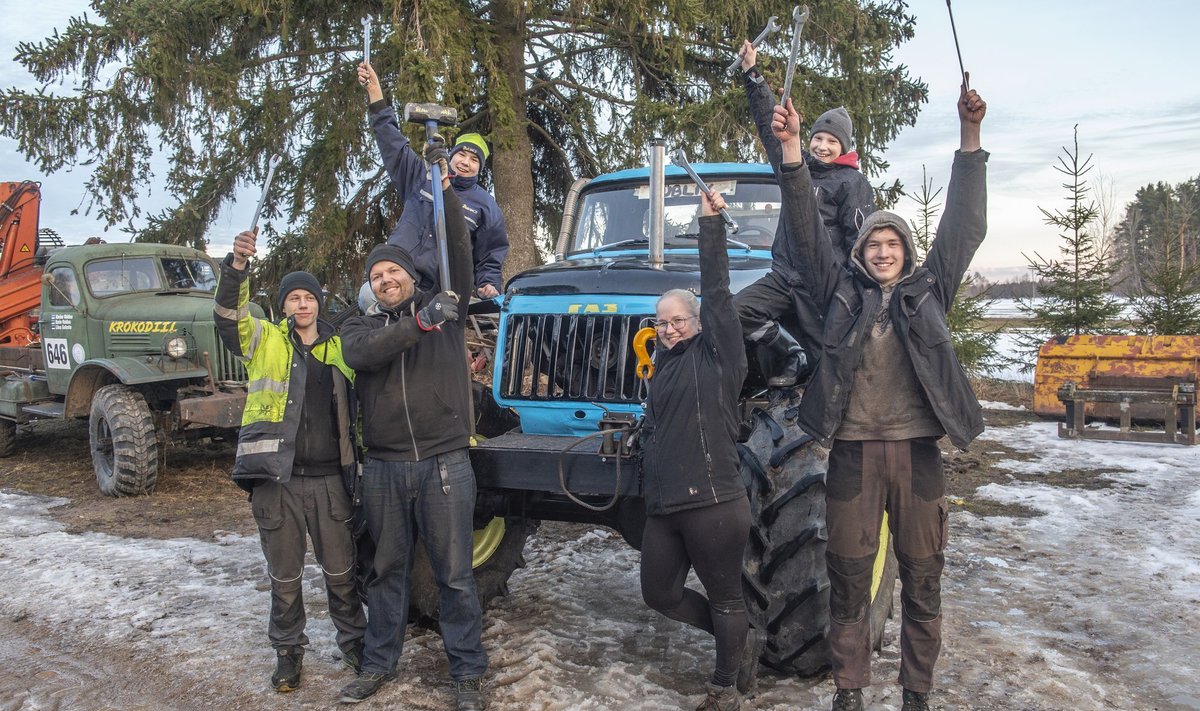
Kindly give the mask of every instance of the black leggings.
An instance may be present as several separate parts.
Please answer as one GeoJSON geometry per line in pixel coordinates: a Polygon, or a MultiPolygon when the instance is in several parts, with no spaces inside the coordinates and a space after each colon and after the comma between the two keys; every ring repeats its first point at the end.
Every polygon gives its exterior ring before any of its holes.
{"type": "Polygon", "coordinates": [[[660,516],[649,516],[645,525],[641,554],[641,583],[643,598],[650,607],[670,618],[704,630],[716,637],[716,663],[712,681],[720,686],[730,686],[735,682],[748,630],[748,620],[741,583],[742,564],[751,524],[749,501],[744,497],[737,500],[660,516]],[[684,586],[689,569],[693,567],[708,596],[684,586]]]}

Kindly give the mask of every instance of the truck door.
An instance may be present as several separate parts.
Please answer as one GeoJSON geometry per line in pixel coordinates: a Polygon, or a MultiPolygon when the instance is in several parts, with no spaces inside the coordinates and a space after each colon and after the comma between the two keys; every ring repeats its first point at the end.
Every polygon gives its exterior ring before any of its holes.
{"type": "Polygon", "coordinates": [[[50,393],[65,395],[73,371],[88,355],[85,349],[86,319],[79,309],[82,302],[80,284],[72,266],[61,264],[50,267],[43,286],[42,306],[39,319],[45,371],[50,393]]]}

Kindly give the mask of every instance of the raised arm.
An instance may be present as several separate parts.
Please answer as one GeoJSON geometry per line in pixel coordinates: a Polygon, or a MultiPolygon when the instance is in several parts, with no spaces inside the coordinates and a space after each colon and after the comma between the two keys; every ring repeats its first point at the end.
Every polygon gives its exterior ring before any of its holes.
{"type": "Polygon", "coordinates": [[[723,362],[733,369],[729,374],[732,380],[722,384],[739,391],[747,368],[741,326],[730,290],[728,248],[725,226],[718,212],[726,204],[721,194],[714,193],[711,198],[701,195],[700,239],[699,243],[702,305],[700,313],[700,321],[704,332],[708,334],[723,362]]]}
{"type": "Polygon", "coordinates": [[[780,186],[783,207],[781,217],[798,254],[798,263],[794,266],[820,313],[824,312],[833,296],[839,272],[833,248],[817,204],[808,168],[803,162],[802,144],[799,134],[799,117],[790,98],[784,106],[776,106],[773,110],[772,133],[781,143],[782,163],[780,173],[780,186]]]}
{"type": "Polygon", "coordinates": [[[740,53],[742,57],[741,66],[744,87],[747,97],[752,118],[769,162],[778,174],[782,160],[780,142],[771,129],[775,101],[765,77],[758,72],[756,65],[756,50],[746,39],[740,53]]]}
{"type": "Polygon", "coordinates": [[[925,264],[936,277],[940,291],[939,297],[948,312],[951,308],[962,279],[975,253],[986,236],[987,225],[986,204],[986,164],[989,154],[981,149],[980,126],[986,111],[986,103],[975,91],[960,87],[960,96],[957,104],[960,123],[960,148],[955,155],[946,198],[946,206],[925,264]]]}
{"type": "Polygon", "coordinates": [[[425,165],[421,158],[412,148],[407,137],[400,130],[395,112],[384,97],[378,77],[370,64],[363,62],[358,67],[359,82],[366,90],[369,102],[369,121],[385,168],[402,200],[407,200],[410,195],[429,184],[425,165]]]}
{"type": "Polygon", "coordinates": [[[234,240],[233,250],[220,265],[220,275],[214,298],[214,321],[217,332],[227,349],[235,355],[248,360],[252,359],[263,339],[265,322],[252,316],[250,310],[249,258],[256,253],[256,242],[257,229],[240,233],[234,240]]]}

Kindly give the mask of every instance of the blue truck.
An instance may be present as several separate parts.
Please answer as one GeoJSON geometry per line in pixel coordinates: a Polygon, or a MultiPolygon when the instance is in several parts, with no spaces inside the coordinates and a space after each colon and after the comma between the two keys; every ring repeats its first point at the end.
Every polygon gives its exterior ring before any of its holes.
{"type": "MultiPolygon", "coordinates": [[[[637,431],[649,385],[638,349],[647,341],[658,295],[671,288],[699,290],[697,187],[681,169],[663,165],[661,140],[651,150],[651,165],[577,181],[569,192],[553,262],[513,277],[500,298],[491,390],[476,387],[478,444],[470,451],[479,486],[475,559],[480,595],[503,594],[508,577],[521,562],[520,549],[538,521],[583,522],[608,526],[638,548],[645,519],[637,431]]],[[[769,634],[762,662],[784,672],[811,675],[828,666],[828,580],[825,572],[824,481],[827,453],[795,425],[798,389],[767,388],[753,357],[742,395],[741,468],[755,519],[744,565],[744,588],[752,623],[769,634]]],[[[730,281],[734,293],[755,281],[770,268],[770,250],[781,209],[780,192],[770,165],[719,163],[693,166],[709,187],[723,194],[740,229],[730,236],[730,281]]],[[[872,617],[876,646],[891,608],[896,569],[884,523],[873,588],[872,617]]],[[[437,593],[430,582],[414,586],[414,605],[433,615],[437,593]]]]}

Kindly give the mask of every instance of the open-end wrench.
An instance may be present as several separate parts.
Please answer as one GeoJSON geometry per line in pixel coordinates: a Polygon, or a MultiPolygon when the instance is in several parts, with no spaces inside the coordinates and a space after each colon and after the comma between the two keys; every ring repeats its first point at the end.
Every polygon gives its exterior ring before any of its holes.
{"type": "Polygon", "coordinates": [[[787,67],[783,89],[779,105],[784,105],[791,92],[800,46],[800,39],[803,28],[809,16],[809,6],[795,6],[793,13],[793,32],[791,53],[787,67]]]}
{"type": "MultiPolygon", "coordinates": [[[[778,23],[778,16],[771,16],[761,33],[751,42],[752,47],[756,48],[769,36],[783,29],[778,23]]],[[[742,60],[741,54],[728,66],[727,71],[733,71],[742,60]]]]}
{"type": "Polygon", "coordinates": [[[263,208],[269,192],[276,170],[281,160],[281,156],[273,156],[269,162],[267,175],[265,181],[257,206],[254,212],[251,224],[249,229],[253,232],[256,228],[263,208]]]}
{"type": "MultiPolygon", "coordinates": [[[[706,195],[711,195],[711,190],[704,181],[694,170],[688,161],[686,154],[680,147],[671,153],[671,159],[673,164],[685,170],[695,183],[700,191],[706,195]]],[[[738,233],[739,226],[724,207],[719,212],[726,225],[732,233],[738,233]]]]}
{"type": "Polygon", "coordinates": [[[369,15],[364,17],[361,21],[363,29],[363,62],[369,65],[371,54],[371,17],[369,15]]]}

